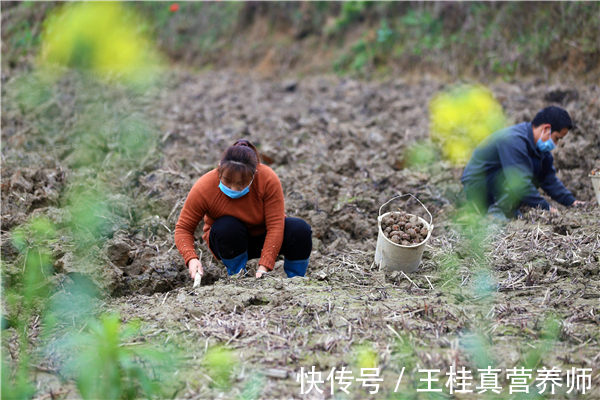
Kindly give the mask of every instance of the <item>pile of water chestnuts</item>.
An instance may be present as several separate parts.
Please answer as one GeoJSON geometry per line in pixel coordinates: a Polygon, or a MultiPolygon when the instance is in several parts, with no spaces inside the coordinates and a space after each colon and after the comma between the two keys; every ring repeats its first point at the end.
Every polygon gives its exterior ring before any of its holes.
{"type": "Polygon", "coordinates": [[[381,223],[381,227],[385,236],[394,243],[407,246],[411,246],[422,242],[427,238],[428,232],[427,228],[423,222],[419,220],[417,216],[402,211],[397,212],[392,212],[383,217],[381,223]]]}

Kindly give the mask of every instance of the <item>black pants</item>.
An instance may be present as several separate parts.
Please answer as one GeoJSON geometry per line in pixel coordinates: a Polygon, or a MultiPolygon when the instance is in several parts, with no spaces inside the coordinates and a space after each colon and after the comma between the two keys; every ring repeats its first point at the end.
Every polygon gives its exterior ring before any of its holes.
{"type": "MultiPolygon", "coordinates": [[[[228,216],[223,216],[215,221],[211,227],[209,238],[210,249],[215,254],[218,259],[232,259],[248,251],[248,259],[260,258],[267,233],[256,236],[249,235],[246,227],[241,221],[234,217],[228,216]]],[[[309,259],[312,248],[312,231],[310,225],[302,219],[290,217],[286,217],[285,222],[283,243],[279,252],[291,261],[309,259]]]]}

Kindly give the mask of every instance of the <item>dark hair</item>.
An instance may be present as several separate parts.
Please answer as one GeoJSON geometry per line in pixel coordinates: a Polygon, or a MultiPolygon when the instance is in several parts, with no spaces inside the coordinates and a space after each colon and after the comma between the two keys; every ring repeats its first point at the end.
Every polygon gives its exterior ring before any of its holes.
{"type": "Polygon", "coordinates": [[[573,128],[573,124],[569,115],[567,111],[559,107],[555,106],[550,106],[539,111],[532,121],[532,126],[536,127],[547,123],[551,125],[551,132],[559,132],[566,128],[571,129],[573,128]]]}
{"type": "Polygon", "coordinates": [[[240,180],[246,182],[250,182],[256,171],[259,160],[257,149],[252,143],[245,139],[238,140],[231,146],[226,149],[223,154],[218,168],[218,172],[220,177],[224,175],[229,179],[234,180],[240,180]]]}

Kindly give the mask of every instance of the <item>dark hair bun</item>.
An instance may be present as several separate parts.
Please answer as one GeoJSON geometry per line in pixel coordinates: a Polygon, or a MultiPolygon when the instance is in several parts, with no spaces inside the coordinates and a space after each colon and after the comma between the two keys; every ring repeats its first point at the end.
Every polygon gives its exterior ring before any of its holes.
{"type": "Polygon", "coordinates": [[[250,182],[257,169],[257,165],[259,164],[259,158],[257,150],[252,143],[245,139],[238,140],[231,146],[226,149],[223,154],[221,160],[218,170],[219,172],[219,176],[224,175],[234,177],[235,179],[250,182]]]}

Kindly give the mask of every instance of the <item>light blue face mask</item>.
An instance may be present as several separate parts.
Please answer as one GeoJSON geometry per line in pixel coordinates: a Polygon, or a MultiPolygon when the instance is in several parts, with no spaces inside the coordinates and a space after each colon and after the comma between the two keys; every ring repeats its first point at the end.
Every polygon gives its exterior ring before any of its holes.
{"type": "Polygon", "coordinates": [[[548,152],[556,148],[556,144],[553,141],[551,137],[546,141],[542,141],[540,137],[537,142],[536,145],[537,149],[541,151],[542,152],[548,152]]]}
{"type": "Polygon", "coordinates": [[[240,191],[236,191],[227,187],[221,182],[219,183],[219,187],[222,192],[229,197],[235,199],[239,198],[249,193],[249,189],[253,181],[253,178],[249,185],[242,190],[240,191]]]}

